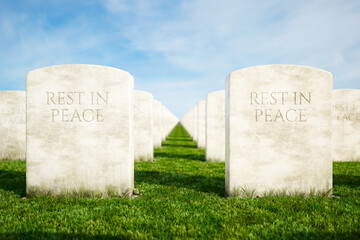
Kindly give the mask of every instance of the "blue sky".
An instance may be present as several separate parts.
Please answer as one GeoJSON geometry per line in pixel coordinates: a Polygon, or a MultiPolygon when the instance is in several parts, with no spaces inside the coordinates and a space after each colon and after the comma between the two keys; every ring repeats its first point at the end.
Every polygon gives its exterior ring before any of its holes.
{"type": "Polygon", "coordinates": [[[224,89],[224,79],[230,72],[244,67],[267,64],[296,64],[317,67],[333,73],[335,89],[344,88],[360,89],[360,0],[303,0],[291,1],[201,0],[62,0],[56,1],[32,0],[26,1],[0,0],[0,90],[25,90],[26,82],[26,73],[34,69],[51,65],[80,63],[106,65],[126,70],[135,77],[135,88],[150,92],[174,113],[180,117],[211,91],[224,89]]]}

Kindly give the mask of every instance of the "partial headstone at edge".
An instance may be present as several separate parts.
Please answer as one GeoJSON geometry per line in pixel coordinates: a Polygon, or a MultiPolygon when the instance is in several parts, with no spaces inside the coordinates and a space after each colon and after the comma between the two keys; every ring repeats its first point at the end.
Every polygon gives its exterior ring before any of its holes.
{"type": "Polygon", "coordinates": [[[162,131],[161,127],[162,119],[162,111],[161,102],[156,100],[154,100],[153,105],[153,137],[154,147],[157,148],[161,148],[162,144],[162,139],[161,135],[162,131]]]}
{"type": "Polygon", "coordinates": [[[197,111],[198,107],[197,105],[194,106],[192,112],[193,110],[192,118],[193,116],[193,140],[197,142],[198,140],[198,109],[197,111]]]}
{"type": "Polygon", "coordinates": [[[25,91],[0,91],[0,134],[1,138],[0,145],[0,159],[13,160],[25,160],[26,150],[26,106],[25,91]]]}
{"type": "Polygon", "coordinates": [[[360,161],[360,90],[354,89],[338,89],[333,91],[333,130],[332,143],[333,153],[332,155],[333,161],[360,161]]]}

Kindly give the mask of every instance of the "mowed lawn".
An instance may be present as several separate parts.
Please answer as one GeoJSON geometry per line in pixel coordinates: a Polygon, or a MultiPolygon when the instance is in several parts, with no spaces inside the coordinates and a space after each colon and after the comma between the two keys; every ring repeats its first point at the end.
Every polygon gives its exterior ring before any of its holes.
{"type": "Polygon", "coordinates": [[[196,148],[196,144],[185,131],[182,126],[178,125],[163,144],[162,149],[155,149],[155,162],[135,163],[135,186],[142,194],[137,198],[126,199],[118,198],[101,199],[97,198],[85,198],[81,199],[44,197],[25,198],[26,162],[14,162],[6,161],[0,162],[0,239],[170,239],[225,239],[229,238],[238,239],[360,239],[360,162],[346,163],[334,163],[334,198],[314,197],[307,198],[295,197],[272,197],[248,199],[230,198],[225,197],[224,163],[204,162],[204,150],[196,148]]]}

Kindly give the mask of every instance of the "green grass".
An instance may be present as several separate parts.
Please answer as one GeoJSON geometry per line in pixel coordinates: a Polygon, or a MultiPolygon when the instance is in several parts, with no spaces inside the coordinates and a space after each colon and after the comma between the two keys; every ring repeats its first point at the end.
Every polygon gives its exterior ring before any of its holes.
{"type": "Polygon", "coordinates": [[[65,198],[41,197],[24,199],[25,195],[25,162],[14,162],[8,161],[0,162],[0,239],[149,239],[154,238],[169,239],[214,238],[253,239],[360,239],[360,162],[334,163],[334,193],[337,198],[312,197],[308,198],[298,197],[271,197],[248,199],[226,198],[224,186],[224,163],[204,161],[204,150],[198,148],[181,126],[177,126],[163,144],[163,148],[155,150],[155,162],[135,162],[135,187],[141,191],[141,195],[135,199],[112,198],[105,199],[95,198],[65,198]]]}

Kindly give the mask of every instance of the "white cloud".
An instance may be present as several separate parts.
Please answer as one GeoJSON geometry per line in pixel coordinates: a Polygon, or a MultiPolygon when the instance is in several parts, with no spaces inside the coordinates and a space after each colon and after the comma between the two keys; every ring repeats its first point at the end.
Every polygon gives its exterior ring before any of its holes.
{"type": "Polygon", "coordinates": [[[135,76],[136,87],[151,92],[180,117],[209,92],[224,88],[224,79],[229,72],[246,66],[276,63],[300,64],[322,68],[334,74],[334,88],[360,88],[360,4],[358,0],[335,1],[316,0],[312,1],[295,1],[195,0],[168,1],[164,0],[98,0],[102,7],[91,1],[77,2],[76,12],[72,12],[63,6],[62,2],[49,2],[49,12],[41,11],[34,13],[25,9],[31,5],[43,4],[42,0],[30,3],[25,7],[0,13],[0,41],[2,53],[0,64],[1,89],[8,87],[24,89],[26,72],[38,67],[56,64],[73,63],[88,63],[114,66],[128,71],[135,76]],[[50,15],[55,15],[62,19],[59,24],[49,21],[50,15]]]}
{"type": "MultiPolygon", "coordinates": [[[[93,49],[101,47],[106,41],[106,35],[100,34],[94,34],[88,19],[81,15],[73,18],[71,22],[58,27],[49,26],[46,17],[40,16],[33,20],[33,15],[20,12],[8,12],[0,17],[1,26],[0,33],[3,37],[0,40],[2,46],[2,57],[0,58],[1,86],[2,89],[25,89],[25,79],[26,73],[36,68],[59,64],[80,63],[85,63],[94,61],[93,57],[86,54],[91,51],[93,56],[93,49]]],[[[102,59],[106,58],[107,52],[105,51],[97,56],[102,59]]]]}
{"type": "Polygon", "coordinates": [[[100,0],[100,2],[109,12],[114,13],[134,13],[138,15],[152,15],[160,3],[162,1],[156,0],[149,1],[147,0],[100,0]]]}
{"type": "Polygon", "coordinates": [[[194,0],[190,1],[183,1],[182,9],[180,9],[176,18],[169,21],[157,22],[145,22],[139,21],[128,28],[125,34],[131,41],[134,48],[143,51],[156,52],[160,53],[173,64],[188,70],[197,71],[206,71],[216,69],[225,70],[229,66],[252,64],[273,61],[277,61],[314,64],[318,66],[329,67],[333,66],[330,60],[335,56],[342,56],[346,49],[359,43],[360,37],[360,15],[357,11],[353,11],[355,5],[360,5],[353,1],[330,2],[326,1],[313,1],[301,4],[289,4],[279,1],[266,4],[250,4],[246,1],[215,1],[194,0]]]}
{"type": "MultiPolygon", "coordinates": [[[[218,86],[229,72],[246,66],[277,63],[299,64],[319,67],[334,73],[334,87],[348,86],[359,87],[360,77],[359,71],[360,27],[359,1],[261,1],[215,0],[211,1],[201,0],[183,0],[174,17],[158,20],[149,21],[149,18],[138,15],[133,25],[128,26],[124,32],[125,36],[131,41],[131,46],[137,50],[156,53],[162,55],[169,63],[186,71],[203,74],[198,87],[203,88],[208,84],[208,80],[218,86]]],[[[176,81],[178,77],[174,76],[166,81],[176,81]]],[[[184,85],[183,93],[189,92],[188,88],[184,85]]],[[[193,97],[193,105],[200,98],[193,97]]]]}

